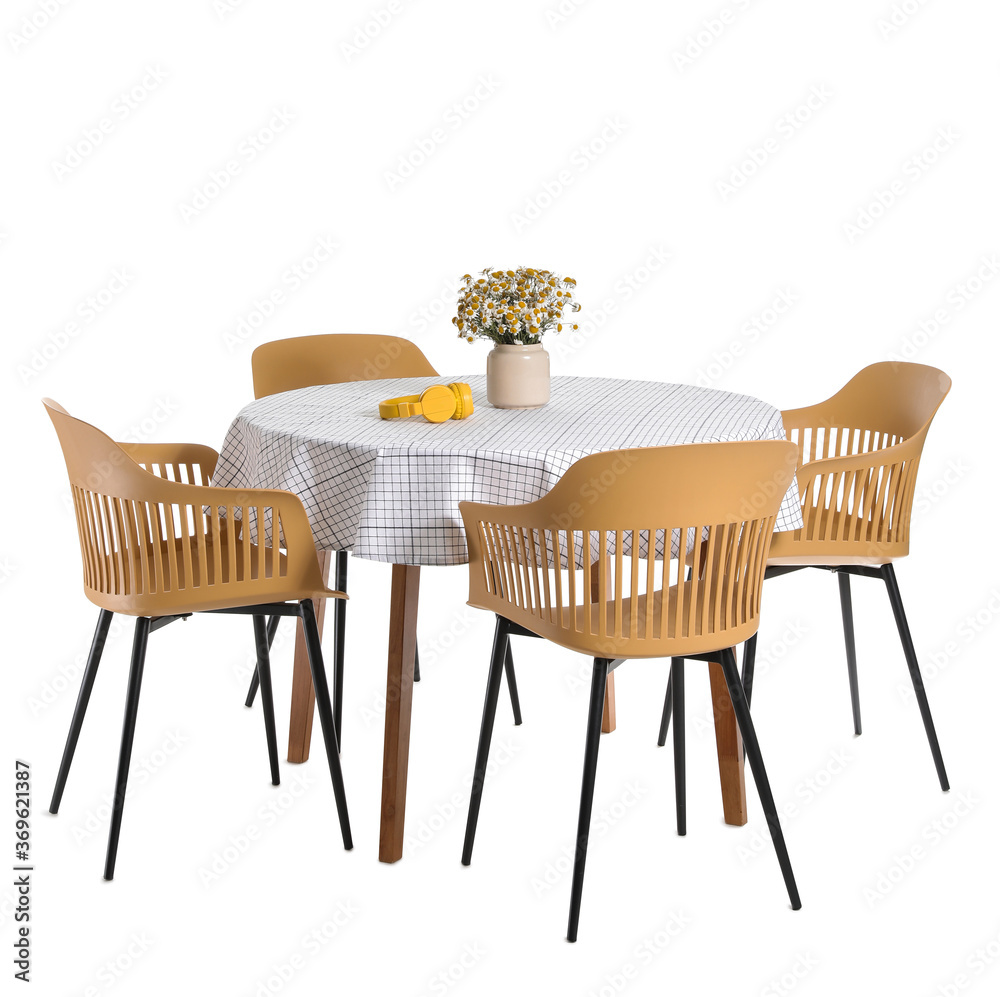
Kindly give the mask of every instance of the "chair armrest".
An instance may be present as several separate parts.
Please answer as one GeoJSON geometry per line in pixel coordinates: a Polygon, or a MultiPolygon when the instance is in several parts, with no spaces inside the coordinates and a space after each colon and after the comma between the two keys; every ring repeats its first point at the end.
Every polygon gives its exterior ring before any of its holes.
{"type": "Polygon", "coordinates": [[[148,482],[129,496],[136,504],[181,507],[177,516],[152,513],[150,525],[156,535],[149,535],[152,540],[166,541],[168,549],[186,537],[211,549],[228,547],[232,558],[237,540],[243,542],[244,561],[249,565],[251,547],[272,547],[276,557],[279,546],[284,550],[285,573],[280,582],[288,587],[323,593],[328,591],[320,573],[318,557],[308,517],[301,499],[292,492],[272,489],[247,489],[188,484],[150,475],[148,482]],[[256,509],[258,536],[256,545],[250,543],[247,528],[251,509],[256,509]],[[269,520],[271,530],[270,545],[263,534],[269,520]],[[192,507],[196,514],[191,521],[183,507],[192,507]]]}
{"type": "Polygon", "coordinates": [[[897,464],[919,457],[922,447],[923,433],[892,446],[860,453],[831,457],[819,458],[801,464],[797,471],[797,476],[800,492],[804,495],[803,487],[818,476],[829,475],[849,474],[853,472],[868,471],[897,464]]]}

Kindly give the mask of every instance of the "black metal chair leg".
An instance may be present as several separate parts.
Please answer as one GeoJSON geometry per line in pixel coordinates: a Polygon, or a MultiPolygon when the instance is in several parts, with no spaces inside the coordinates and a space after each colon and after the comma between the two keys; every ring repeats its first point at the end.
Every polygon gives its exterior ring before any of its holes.
{"type": "Polygon", "coordinates": [[[670,680],[672,687],[672,712],[674,726],[673,733],[677,833],[681,836],[686,835],[686,778],[685,731],[684,658],[679,658],[671,658],[670,680]]]}
{"type": "Polygon", "coordinates": [[[751,704],[757,641],[757,633],[754,633],[744,644],[744,651],[742,671],[742,678],[748,709],[751,704]]]}
{"type": "Polygon", "coordinates": [[[767,822],[791,904],[793,909],[800,909],[801,904],[778,816],[742,683],[739,677],[735,655],[730,647],[720,652],[721,664],[748,759],[767,822]]]}
{"type": "Polygon", "coordinates": [[[57,814],[78,741],[112,618],[114,613],[101,609],[99,616],[72,719],[49,808],[50,813],[57,814]]]}
{"type": "Polygon", "coordinates": [[[340,825],[345,849],[350,850],[353,846],[346,798],[339,756],[339,751],[329,689],[325,672],[320,641],[313,602],[308,599],[300,602],[300,612],[314,687],[315,695],[334,792],[340,825]]]}
{"type": "Polygon", "coordinates": [[[672,668],[668,678],[659,733],[657,742],[660,747],[664,746],[665,744],[672,712],[672,668]]]}
{"type": "Polygon", "coordinates": [[[277,787],[280,783],[278,757],[269,656],[269,649],[264,615],[253,615],[257,661],[256,674],[259,678],[272,783],[277,787]]]}
{"type": "Polygon", "coordinates": [[[419,653],[417,648],[415,646],[414,657],[414,682],[419,682],[420,680],[419,653]]]}
{"type": "Polygon", "coordinates": [[[595,658],[594,662],[586,741],[582,787],[577,833],[567,938],[571,942],[575,942],[577,938],[586,860],[591,822],[604,703],[609,663],[608,659],[595,658]]]}
{"type": "Polygon", "coordinates": [[[469,804],[469,808],[461,862],[466,866],[470,865],[488,760],[499,692],[509,638],[508,632],[503,620],[497,617],[487,687],[469,804]]]}
{"type": "MultiPolygon", "coordinates": [[[[333,705],[334,721],[338,744],[342,747],[342,729],[343,695],[347,602],[337,598],[334,602],[334,631],[335,635],[333,675],[333,705]]],[[[348,554],[346,550],[336,551],[335,578],[335,590],[347,592],[348,554]]]]}
{"type": "MultiPolygon", "coordinates": [[[[255,668],[248,691],[245,702],[245,706],[249,708],[253,706],[255,698],[259,685],[259,677],[255,668]]],[[[280,620],[280,616],[274,615],[269,619],[267,629],[267,646],[270,651],[280,620]]]]}
{"type": "Polygon", "coordinates": [[[504,667],[514,718],[514,725],[521,725],[522,721],[516,678],[509,639],[508,640],[505,656],[504,667]]]}
{"type": "Polygon", "coordinates": [[[849,681],[855,734],[860,735],[862,731],[860,708],[858,679],[850,577],[848,573],[842,571],[837,573],[838,577],[848,669],[849,681]]]}
{"type": "Polygon", "coordinates": [[[887,589],[917,700],[942,790],[948,792],[950,787],[921,675],[893,567],[890,563],[881,567],[881,573],[887,589]]]}
{"type": "Polygon", "coordinates": [[[136,620],[120,752],[117,773],[104,875],[105,880],[113,880],[114,874],[131,756],[146,649],[151,622],[150,618],[140,616],[136,620]]]}
{"type": "MultiPolygon", "coordinates": [[[[668,680],[666,689],[657,744],[661,747],[665,745],[672,713],[672,675],[673,673],[672,668],[668,673],[668,680]]],[[[693,574],[692,568],[689,567],[686,572],[686,580],[690,581],[693,574]]]]}

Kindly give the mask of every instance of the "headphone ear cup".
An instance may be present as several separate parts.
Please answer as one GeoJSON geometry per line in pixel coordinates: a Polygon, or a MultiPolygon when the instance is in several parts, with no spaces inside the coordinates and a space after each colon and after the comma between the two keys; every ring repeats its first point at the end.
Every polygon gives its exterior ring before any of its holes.
{"type": "Polygon", "coordinates": [[[464,382],[455,382],[448,385],[449,389],[453,392],[456,402],[455,414],[451,417],[457,420],[466,418],[473,413],[474,409],[472,393],[470,385],[464,382]]]}
{"type": "Polygon", "coordinates": [[[457,399],[450,387],[442,385],[433,385],[424,390],[420,396],[420,404],[422,413],[427,420],[433,423],[441,423],[454,416],[457,408],[457,399]]]}

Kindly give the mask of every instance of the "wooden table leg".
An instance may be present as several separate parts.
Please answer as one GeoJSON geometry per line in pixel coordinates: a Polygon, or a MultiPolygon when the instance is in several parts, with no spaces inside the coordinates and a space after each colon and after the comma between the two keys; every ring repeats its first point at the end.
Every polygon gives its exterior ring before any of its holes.
{"type": "Polygon", "coordinates": [[[389,863],[398,861],[403,855],[405,808],[417,616],[420,568],[416,566],[394,564],[392,570],[383,766],[380,828],[379,861],[389,863]]]}
{"type": "MultiPolygon", "coordinates": [[[[312,727],[315,709],[315,695],[301,622],[297,620],[293,670],[287,761],[294,763],[306,762],[309,757],[312,727]]],[[[319,553],[320,567],[324,583],[328,582],[331,559],[331,552],[323,551],[319,553]]],[[[327,599],[317,600],[316,613],[319,636],[322,637],[327,599]]]]}
{"type": "Polygon", "coordinates": [[[741,827],[747,823],[747,812],[742,743],[735,715],[723,672],[720,663],[711,662],[709,670],[723,806],[725,823],[741,827]]]}
{"type": "MultiPolygon", "coordinates": [[[[592,562],[590,579],[591,585],[591,599],[596,602],[605,601],[613,596],[612,571],[610,556],[606,556],[605,561],[606,567],[604,592],[601,588],[600,581],[599,560],[592,562]]],[[[608,673],[607,679],[602,721],[602,733],[610,733],[616,729],[615,699],[615,672],[608,673]]]]}

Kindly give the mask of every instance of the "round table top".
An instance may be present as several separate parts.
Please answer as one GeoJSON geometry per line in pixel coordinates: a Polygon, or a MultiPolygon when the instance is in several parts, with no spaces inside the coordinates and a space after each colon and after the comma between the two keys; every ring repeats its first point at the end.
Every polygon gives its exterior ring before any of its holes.
{"type": "MultiPolygon", "coordinates": [[[[423,565],[465,563],[468,558],[458,503],[463,500],[510,504],[533,501],[547,492],[575,460],[592,453],[630,447],[785,438],[779,409],[750,396],[697,386],[648,381],[590,377],[553,377],[549,404],[530,410],[495,409],[486,401],[485,376],[373,380],[310,387],[257,399],[240,412],[227,434],[214,480],[217,485],[291,490],[303,499],[319,549],[351,549],[357,555],[383,561],[423,565]],[[379,400],[419,392],[430,384],[465,380],[471,387],[476,409],[469,418],[433,424],[421,418],[382,420],[378,413],[379,400]]],[[[777,529],[794,529],[802,526],[798,492],[793,485],[780,508],[777,529]]]]}

